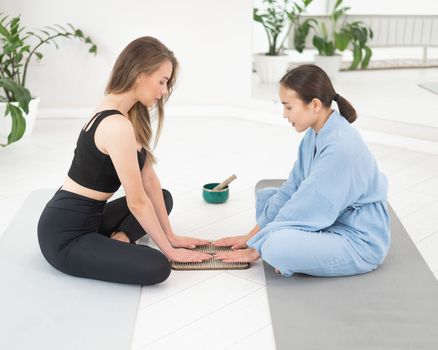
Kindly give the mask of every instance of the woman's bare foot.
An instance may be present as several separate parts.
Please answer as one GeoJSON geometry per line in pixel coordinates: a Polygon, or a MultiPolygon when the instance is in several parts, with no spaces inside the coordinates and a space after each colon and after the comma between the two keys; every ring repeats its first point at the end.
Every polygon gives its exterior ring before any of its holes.
{"type": "Polygon", "coordinates": [[[111,239],[113,239],[127,243],[130,243],[130,240],[128,236],[124,232],[120,231],[119,232],[115,232],[111,235],[111,239]]]}

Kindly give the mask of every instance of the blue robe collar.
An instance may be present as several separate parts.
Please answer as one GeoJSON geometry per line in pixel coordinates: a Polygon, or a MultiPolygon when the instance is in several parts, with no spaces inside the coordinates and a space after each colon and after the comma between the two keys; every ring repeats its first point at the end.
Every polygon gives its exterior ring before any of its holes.
{"type": "Polygon", "coordinates": [[[337,123],[339,120],[339,118],[343,118],[339,113],[338,111],[334,110],[333,111],[332,113],[317,134],[312,128],[312,130],[316,137],[317,136],[321,137],[321,135],[328,133],[335,128],[337,123]]]}

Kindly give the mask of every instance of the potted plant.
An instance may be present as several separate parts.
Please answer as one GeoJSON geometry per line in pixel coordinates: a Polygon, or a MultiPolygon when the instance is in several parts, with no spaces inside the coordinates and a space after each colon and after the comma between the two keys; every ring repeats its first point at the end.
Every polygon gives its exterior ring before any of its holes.
{"type": "Polygon", "coordinates": [[[341,7],[343,0],[337,0],[333,9],[328,19],[330,28],[327,28],[326,22],[320,20],[319,25],[314,26],[315,34],[313,37],[313,45],[319,51],[315,58],[315,64],[324,69],[331,78],[336,77],[340,69],[342,58],[342,52],[351,47],[353,55],[353,61],[349,69],[355,69],[360,66],[365,69],[368,65],[372,55],[372,51],[366,44],[369,38],[372,39],[373,33],[371,29],[363,24],[363,22],[357,21],[349,23],[345,21],[346,13],[351,7],[341,7]]]}
{"type": "Polygon", "coordinates": [[[76,38],[90,45],[89,52],[96,54],[97,48],[90,38],[84,35],[82,31],[69,24],[67,29],[59,25],[43,28],[36,32],[26,31],[21,25],[19,16],[10,19],[7,15],[0,14],[0,38],[2,46],[0,54],[0,88],[2,92],[0,96],[0,145],[5,146],[19,140],[25,134],[29,134],[33,127],[39,99],[33,96],[26,86],[26,78],[29,64],[33,56],[40,61],[44,55],[38,50],[45,44],[53,44],[58,48],[56,40],[61,37],[68,38],[76,38]]]}
{"type": "MultiPolygon", "coordinates": [[[[262,0],[265,5],[265,9],[254,8],[253,13],[253,19],[257,22],[261,23],[267,35],[269,48],[268,52],[255,54],[255,61],[256,69],[261,81],[267,83],[277,83],[286,71],[288,66],[288,56],[283,51],[285,42],[292,28],[298,23],[300,16],[305,10],[312,0],[302,0],[301,6],[289,0],[262,0]],[[283,36],[281,35],[288,24],[287,29],[283,36]]],[[[307,20],[302,25],[302,30],[295,32],[296,45],[304,42],[309,31],[305,31],[307,20]]]]}

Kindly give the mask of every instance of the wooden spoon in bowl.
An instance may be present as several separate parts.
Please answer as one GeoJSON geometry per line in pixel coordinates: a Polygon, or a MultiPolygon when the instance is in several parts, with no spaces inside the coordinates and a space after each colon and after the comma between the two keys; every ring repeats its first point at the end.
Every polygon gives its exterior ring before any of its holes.
{"type": "Polygon", "coordinates": [[[237,178],[237,176],[233,174],[233,175],[228,178],[213,188],[212,191],[219,191],[223,189],[228,186],[231,182],[237,178]]]}

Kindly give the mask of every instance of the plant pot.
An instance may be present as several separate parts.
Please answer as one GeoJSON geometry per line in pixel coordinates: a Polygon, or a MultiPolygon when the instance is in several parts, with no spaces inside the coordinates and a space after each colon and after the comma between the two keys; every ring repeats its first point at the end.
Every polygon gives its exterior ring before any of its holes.
{"type": "Polygon", "coordinates": [[[338,73],[339,73],[342,60],[342,55],[336,54],[332,56],[329,56],[315,55],[315,65],[319,66],[321,68],[327,73],[329,77],[333,79],[337,77],[338,73]]]}
{"type": "Polygon", "coordinates": [[[289,59],[288,55],[270,56],[262,53],[254,55],[255,61],[256,70],[262,83],[278,83],[279,81],[287,71],[289,59]]]}
{"type": "MultiPolygon", "coordinates": [[[[12,127],[12,119],[9,114],[6,118],[5,115],[6,107],[6,103],[0,101],[0,144],[7,144],[9,135],[11,131],[12,127]]],[[[39,98],[35,98],[30,101],[29,108],[29,113],[24,116],[26,123],[26,128],[23,137],[25,137],[31,134],[33,130],[37,114],[38,106],[40,100],[39,98]]],[[[14,105],[18,106],[18,103],[13,102],[14,105]]]]}

